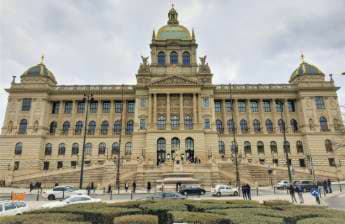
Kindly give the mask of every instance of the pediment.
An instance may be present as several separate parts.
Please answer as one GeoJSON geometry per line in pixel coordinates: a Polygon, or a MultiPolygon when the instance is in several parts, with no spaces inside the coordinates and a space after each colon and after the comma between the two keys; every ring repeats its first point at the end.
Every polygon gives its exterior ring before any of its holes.
{"type": "Polygon", "coordinates": [[[175,75],[173,75],[171,76],[165,77],[161,79],[151,82],[151,85],[158,86],[194,86],[199,84],[198,82],[190,79],[175,75]]]}

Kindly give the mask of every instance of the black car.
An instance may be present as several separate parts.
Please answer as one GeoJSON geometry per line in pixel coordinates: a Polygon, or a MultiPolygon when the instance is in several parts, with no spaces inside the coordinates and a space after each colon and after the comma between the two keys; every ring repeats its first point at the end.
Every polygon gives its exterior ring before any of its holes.
{"type": "Polygon", "coordinates": [[[302,188],[303,192],[310,192],[311,190],[312,189],[318,186],[312,181],[306,180],[301,180],[299,181],[295,181],[292,183],[296,186],[300,186],[302,188]]]}
{"type": "Polygon", "coordinates": [[[181,190],[180,191],[181,194],[184,195],[203,195],[207,192],[205,190],[200,187],[186,187],[181,190]]]}

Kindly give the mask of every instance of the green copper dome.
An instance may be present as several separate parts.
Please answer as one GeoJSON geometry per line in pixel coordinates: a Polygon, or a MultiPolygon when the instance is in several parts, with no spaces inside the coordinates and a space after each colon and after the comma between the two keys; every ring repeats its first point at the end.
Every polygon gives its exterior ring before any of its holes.
{"type": "Polygon", "coordinates": [[[299,76],[306,75],[322,75],[324,74],[320,69],[315,66],[310,64],[303,61],[299,66],[297,69],[295,69],[291,76],[290,80],[292,80],[299,76]]]}
{"type": "Polygon", "coordinates": [[[35,77],[44,76],[50,79],[54,82],[56,82],[55,78],[52,72],[47,68],[43,62],[43,60],[42,58],[42,62],[39,64],[33,66],[26,70],[22,75],[22,77],[35,77]]]}

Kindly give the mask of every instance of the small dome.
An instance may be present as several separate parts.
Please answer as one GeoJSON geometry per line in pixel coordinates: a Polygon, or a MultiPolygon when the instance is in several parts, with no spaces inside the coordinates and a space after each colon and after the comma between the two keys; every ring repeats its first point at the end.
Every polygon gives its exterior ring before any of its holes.
{"type": "Polygon", "coordinates": [[[299,76],[310,75],[324,75],[324,74],[320,69],[315,66],[304,61],[304,57],[302,54],[301,59],[302,57],[302,61],[297,69],[295,69],[291,76],[290,81],[291,81],[299,76]]]}
{"type": "Polygon", "coordinates": [[[24,72],[21,77],[36,77],[43,76],[48,78],[54,82],[56,83],[56,80],[53,74],[43,63],[43,58],[41,63],[31,67],[24,72]]]}

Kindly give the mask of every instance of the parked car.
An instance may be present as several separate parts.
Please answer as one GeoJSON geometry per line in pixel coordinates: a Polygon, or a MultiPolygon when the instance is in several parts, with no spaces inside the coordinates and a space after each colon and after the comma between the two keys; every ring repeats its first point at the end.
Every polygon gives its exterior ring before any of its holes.
{"type": "Polygon", "coordinates": [[[224,196],[238,196],[239,194],[238,189],[234,187],[227,185],[216,185],[216,186],[213,190],[212,195],[215,196],[219,196],[217,197],[224,196]]]}
{"type": "Polygon", "coordinates": [[[43,197],[48,199],[49,200],[61,199],[74,195],[78,195],[87,194],[87,191],[85,190],[81,190],[74,188],[70,186],[58,186],[56,187],[55,187],[51,190],[43,191],[42,195],[43,197]]]}
{"type": "Polygon", "coordinates": [[[67,205],[73,204],[77,204],[92,203],[101,202],[101,199],[91,198],[90,196],[86,195],[73,195],[61,201],[57,201],[48,203],[43,205],[42,208],[50,208],[63,207],[67,205]]]}
{"type": "Polygon", "coordinates": [[[180,194],[181,192],[181,194],[186,196],[189,195],[203,195],[207,192],[202,188],[197,186],[188,186],[184,188],[179,191],[180,194]]]}
{"type": "Polygon", "coordinates": [[[281,180],[281,181],[277,183],[275,187],[279,190],[283,190],[288,188],[289,184],[289,181],[287,180],[281,180]]]}
{"type": "Polygon", "coordinates": [[[29,208],[27,203],[22,201],[0,201],[0,216],[14,215],[18,215],[22,214],[27,211],[29,211],[29,208]]]}
{"type": "Polygon", "coordinates": [[[160,193],[156,193],[151,196],[147,197],[146,199],[152,200],[169,199],[183,199],[187,198],[183,195],[179,193],[175,192],[158,192],[160,193]]]}
{"type": "Polygon", "coordinates": [[[296,186],[301,186],[302,190],[305,192],[310,192],[311,190],[312,189],[318,186],[312,181],[308,180],[298,180],[296,181],[295,181],[292,183],[296,186]]]}

